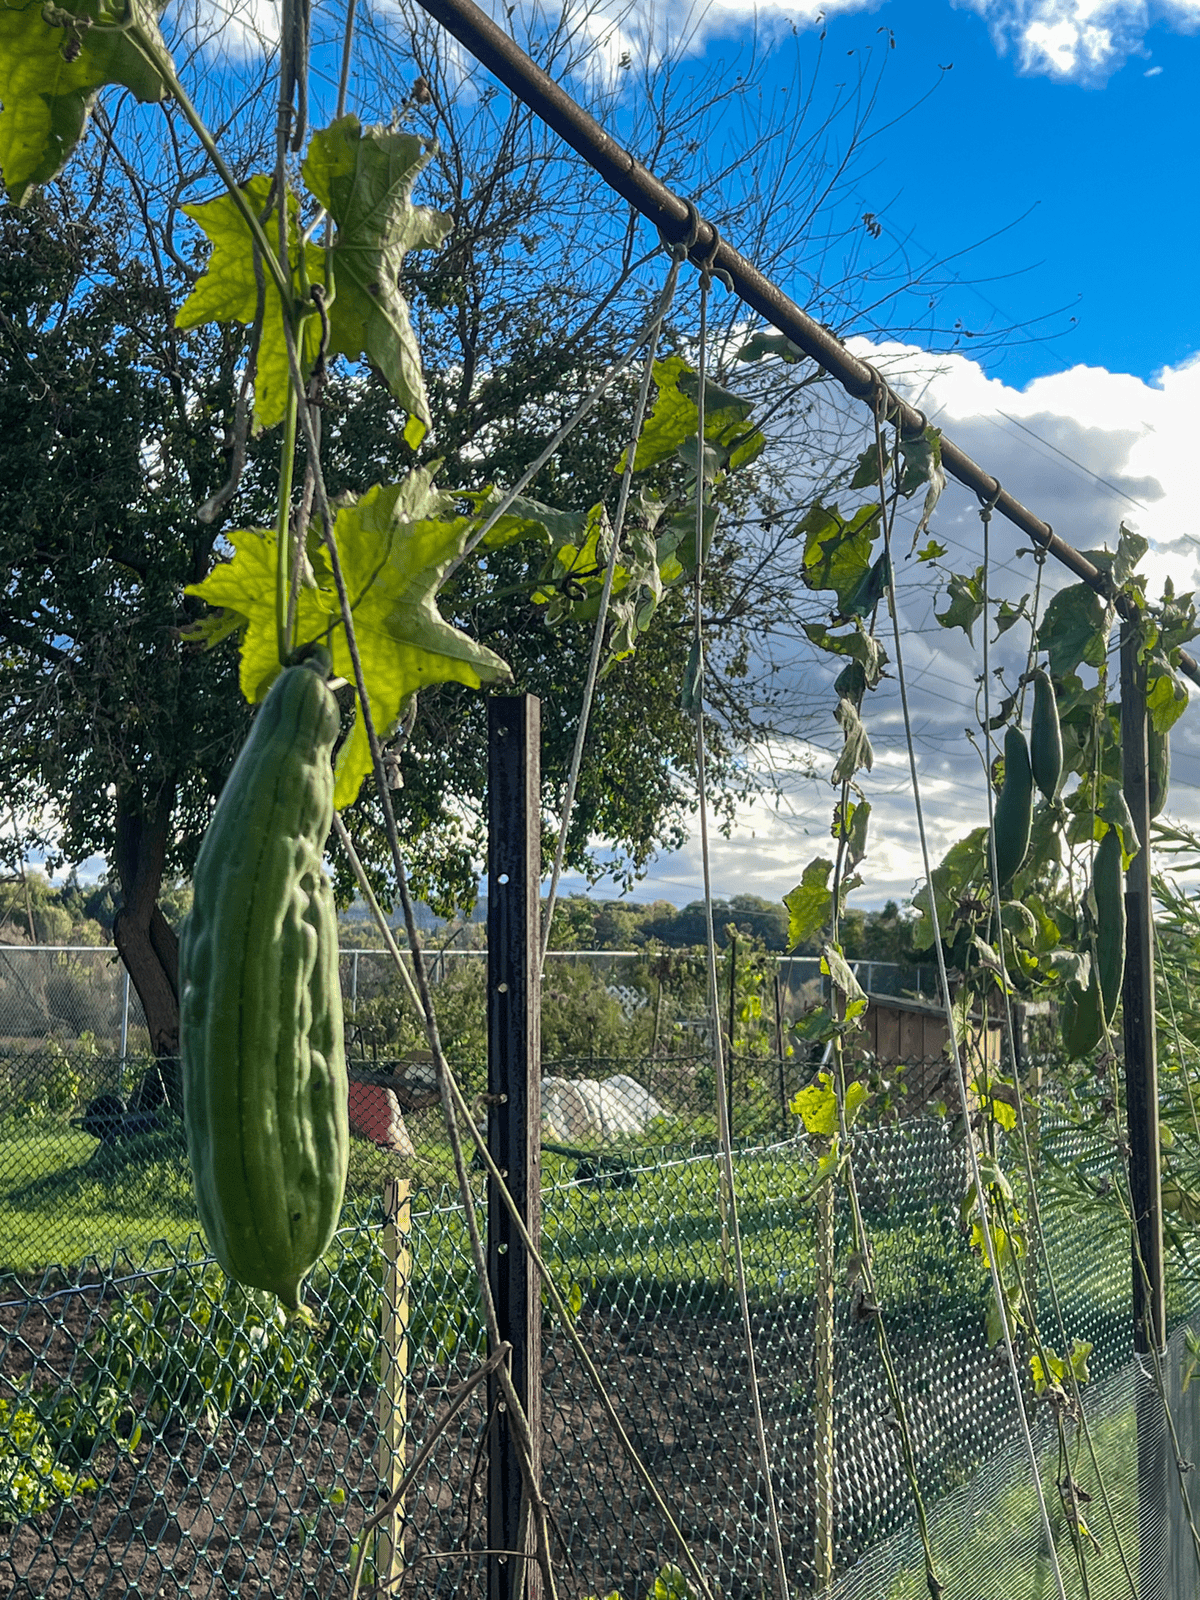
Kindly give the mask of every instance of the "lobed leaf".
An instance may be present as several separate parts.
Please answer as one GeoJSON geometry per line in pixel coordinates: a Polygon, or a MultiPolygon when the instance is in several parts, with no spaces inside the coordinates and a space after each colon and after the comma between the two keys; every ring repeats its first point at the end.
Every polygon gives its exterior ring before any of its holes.
{"type": "MultiPolygon", "coordinates": [[[[437,611],[436,595],[449,565],[461,552],[473,522],[469,517],[446,517],[451,496],[432,490],[427,472],[421,471],[399,484],[375,487],[336,514],[335,535],[355,623],[355,631],[374,724],[381,739],[387,738],[409,697],[432,683],[454,681],[473,687],[510,678],[508,668],[498,656],[444,620],[437,611]]],[[[187,591],[245,619],[240,683],[248,701],[259,701],[278,672],[274,603],[275,537],[271,530],[244,530],[230,535],[236,555],[187,591]]],[[[328,557],[313,551],[313,581],[299,592],[297,646],[322,640],[331,651],[335,673],[354,682],[354,672],[328,557]]],[[[353,802],[372,763],[361,711],[336,757],[335,805],[341,810],[353,802]]]]}
{"type": "Polygon", "coordinates": [[[794,949],[826,925],[829,921],[832,902],[832,892],[828,886],[829,875],[833,869],[833,861],[820,857],[813,860],[804,870],[800,883],[784,897],[783,903],[789,912],[788,949],[794,949]]]}
{"type": "MultiPolygon", "coordinates": [[[[290,379],[281,295],[266,267],[256,276],[254,236],[232,196],[226,192],[209,201],[181,207],[201,228],[213,246],[205,271],[177,313],[177,327],[188,329],[209,321],[253,324],[258,316],[261,288],[263,316],[254,389],[254,421],[256,430],[274,426],[286,416],[290,379]]],[[[241,192],[257,216],[263,216],[271,202],[272,180],[268,174],[257,174],[241,186],[241,192]]],[[[298,198],[288,194],[289,273],[298,297],[299,285],[298,198]]],[[[320,330],[318,319],[313,315],[304,320],[300,356],[306,377],[319,350],[320,330]]],[[[305,249],[305,270],[309,284],[324,284],[325,254],[311,242],[305,249]]],[[[274,239],[275,223],[267,222],[268,238],[274,239]]]]}
{"type": "Polygon", "coordinates": [[[53,180],[62,170],[82,136],[99,90],[108,85],[125,87],[144,103],[160,101],[168,95],[172,63],[158,28],[156,10],[141,0],[118,0],[111,7],[102,0],[74,0],[69,10],[37,0],[2,0],[0,11],[0,170],[9,199],[19,206],[26,204],[34,188],[53,180]]]}
{"type": "Polygon", "coordinates": [[[410,414],[405,436],[412,448],[419,446],[432,421],[417,346],[400,280],[405,255],[412,250],[438,248],[453,227],[449,216],[410,201],[415,182],[431,155],[421,138],[381,126],[364,128],[351,113],[313,135],[302,169],[305,184],[331,215],[337,228],[332,252],[335,295],[331,308],[329,352],[356,360],[366,356],[382,374],[392,394],[410,414]]]}

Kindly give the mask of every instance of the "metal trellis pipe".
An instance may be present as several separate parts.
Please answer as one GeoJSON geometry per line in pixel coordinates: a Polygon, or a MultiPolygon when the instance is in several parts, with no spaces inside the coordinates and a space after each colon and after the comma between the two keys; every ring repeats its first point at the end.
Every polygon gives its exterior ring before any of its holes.
{"type": "MultiPolygon", "coordinates": [[[[657,227],[667,241],[683,243],[691,237],[695,215],[688,203],[668,188],[616,141],[471,0],[420,0],[421,6],[585,160],[609,186],[657,227]]],[[[914,437],[928,426],[924,414],[899,397],[871,364],[855,356],[833,331],[810,316],[701,218],[689,251],[692,263],[728,277],[735,293],[841,384],[852,397],[866,402],[881,394],[903,433],[914,437]]],[[[1105,599],[1114,601],[1121,616],[1133,621],[1133,610],[1099,569],[1019,501],[960,447],[944,436],[941,443],[943,467],[1105,599]]],[[[1180,651],[1180,666],[1187,677],[1200,686],[1200,665],[1187,651],[1180,651]]]]}

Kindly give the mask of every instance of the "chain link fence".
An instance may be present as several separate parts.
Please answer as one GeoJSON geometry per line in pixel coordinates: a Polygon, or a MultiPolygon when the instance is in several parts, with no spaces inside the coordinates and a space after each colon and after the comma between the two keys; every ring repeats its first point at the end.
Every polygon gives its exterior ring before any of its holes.
{"type": "MultiPolygon", "coordinates": [[[[354,1055],[359,1088],[385,1093],[359,1102],[347,1202],[336,1242],[308,1286],[313,1325],[284,1324],[270,1299],[227,1284],[198,1234],[182,1135],[167,1081],[153,1107],[133,1103],[162,1065],[101,1049],[94,1046],[5,1050],[0,1114],[0,1597],[344,1595],[364,1523],[399,1480],[486,1349],[464,1218],[427,1066],[418,1056],[354,1055]],[[106,1093],[125,1104],[105,1125],[87,1113],[106,1093]]],[[[794,1595],[832,1586],[839,1600],[913,1600],[927,1591],[896,1421],[879,1357],[878,1320],[886,1327],[947,1597],[1013,1600],[1053,1593],[1009,1376],[985,1330],[991,1287],[959,1213],[967,1184],[963,1149],[944,1120],[906,1109],[854,1135],[853,1152],[881,1317],[863,1299],[845,1196],[823,1210],[813,1197],[819,1150],[799,1129],[789,1103],[814,1070],[800,1060],[739,1052],[729,1076],[738,1203],[759,1380],[789,1583],[794,1595]]],[[[543,1248],[626,1427],[709,1578],[727,1600],[771,1593],[773,1568],[716,1140],[715,1078],[706,1050],[661,1057],[564,1056],[543,1063],[543,1248]]],[[[1119,1211],[1083,1208],[1053,1172],[1083,1176],[1097,1194],[1113,1179],[1113,1149],[1045,1118],[1038,1146],[1047,1177],[1042,1214],[1054,1282],[1037,1281],[1042,1327],[1054,1341],[1053,1287],[1071,1340],[1091,1343],[1085,1402],[1102,1471],[1095,1471],[1072,1417],[1070,1462],[1059,1460],[1057,1416],[1022,1371],[1068,1595],[1084,1594],[1060,1488],[1066,1470],[1088,1500],[1088,1595],[1138,1595],[1193,1596],[1196,1567],[1169,1452],[1157,1465],[1162,1491],[1148,1510],[1137,1414],[1162,1403],[1131,1347],[1128,1236],[1119,1211]],[[1142,1581],[1154,1563],[1177,1576],[1157,1589],[1142,1581]]],[[[613,1435],[568,1332],[547,1315],[542,1333],[542,1462],[562,1595],[642,1598],[680,1552],[613,1435]]],[[[368,1537],[368,1591],[417,1597],[486,1593],[488,1404],[482,1387],[460,1409],[395,1513],[368,1537]]],[[[1171,1285],[1172,1344],[1162,1375],[1185,1453],[1199,1437],[1195,1285],[1181,1277],[1171,1285]]],[[[453,1063],[482,1111],[483,1061],[461,1054],[453,1063]]],[[[357,1005],[371,998],[360,969],[357,1005]]]]}

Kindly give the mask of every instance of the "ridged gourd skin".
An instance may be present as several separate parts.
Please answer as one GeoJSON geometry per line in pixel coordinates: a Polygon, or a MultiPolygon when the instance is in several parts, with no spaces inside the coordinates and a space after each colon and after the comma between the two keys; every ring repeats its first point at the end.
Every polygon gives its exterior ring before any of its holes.
{"type": "Polygon", "coordinates": [[[209,1245],[228,1275],[247,1286],[272,1290],[289,1310],[300,1310],[300,1284],[331,1242],[344,1195],[349,1143],[347,1091],[335,908],[321,860],[333,813],[332,749],[339,729],[338,708],[318,663],[286,668],[269,691],[221,795],[195,864],[193,908],[184,926],[180,947],[181,1049],[188,1148],[199,1212],[209,1245]]]}
{"type": "Polygon", "coordinates": [[[1000,886],[1006,885],[1018,871],[1028,852],[1031,834],[1033,781],[1028,748],[1024,735],[1019,727],[1010,726],[1005,734],[1004,757],[1004,781],[994,809],[993,822],[997,870],[1000,886]]]}
{"type": "Polygon", "coordinates": [[[1126,933],[1126,918],[1121,844],[1117,829],[1110,827],[1097,849],[1093,864],[1093,892],[1097,909],[1096,941],[1098,977],[1106,1021],[1111,1021],[1119,999],[1124,968],[1126,933]]]}
{"type": "Polygon", "coordinates": [[[1056,798],[1062,779],[1063,763],[1063,749],[1060,724],[1054,690],[1046,672],[1039,668],[1033,673],[1034,701],[1030,725],[1029,753],[1033,777],[1039,790],[1047,800],[1052,801],[1056,798]]]}

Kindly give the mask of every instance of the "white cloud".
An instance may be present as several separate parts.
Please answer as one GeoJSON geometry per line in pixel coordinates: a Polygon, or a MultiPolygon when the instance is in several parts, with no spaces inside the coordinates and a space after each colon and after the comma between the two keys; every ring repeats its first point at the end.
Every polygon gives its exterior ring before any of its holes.
{"type": "Polygon", "coordinates": [[[1144,40],[1154,22],[1186,33],[1200,26],[1200,0],[1080,0],[953,0],[984,16],[1000,53],[1014,51],[1024,72],[1084,83],[1103,83],[1132,56],[1147,54],[1144,40]]]}
{"type": "MultiPolygon", "coordinates": [[[[1200,587],[1200,519],[1193,511],[1194,418],[1200,414],[1200,356],[1164,371],[1152,382],[1098,368],[1077,367],[1015,389],[987,376],[977,363],[959,355],[935,357],[899,344],[869,346],[863,341],[855,349],[875,362],[951,438],[1076,548],[1113,547],[1122,521],[1151,540],[1146,569],[1153,599],[1169,576],[1179,591],[1200,587]]],[[[939,627],[931,613],[945,608],[944,591],[932,592],[927,568],[899,558],[897,567],[904,654],[926,824],[935,860],[957,838],[987,819],[981,762],[964,731],[974,725],[982,639],[939,627]]],[[[790,667],[797,696],[828,708],[828,749],[817,753],[822,778],[803,777],[805,748],[776,753],[773,769],[784,773],[781,803],[758,802],[741,810],[733,838],[712,840],[714,891],[722,895],[745,891],[781,899],[813,856],[828,853],[833,791],[827,780],[838,735],[833,723],[832,671],[824,659],[798,645],[790,667]]],[[[922,875],[899,700],[894,676],[868,697],[863,712],[877,759],[861,785],[873,806],[872,841],[856,903],[866,907],[909,896],[922,875]]],[[[982,527],[975,499],[952,480],[935,515],[932,532],[949,550],[944,566],[970,572],[982,559],[982,527]]],[[[991,524],[991,593],[1015,601],[1034,590],[1037,571],[1025,537],[998,516],[991,524]]],[[[1173,733],[1171,813],[1193,818],[1200,802],[1200,698],[1173,733]]],[[[701,894],[700,852],[695,836],[683,850],[658,862],[637,897],[663,896],[680,904],[701,894]]],[[[1022,625],[991,644],[991,668],[1003,667],[1011,686],[1022,669],[1030,635],[1022,625]]],[[[1044,571],[1042,601],[1073,578],[1051,561],[1044,571]]]]}
{"type": "MultiPolygon", "coordinates": [[[[699,54],[712,40],[744,36],[749,26],[767,36],[781,24],[811,30],[840,15],[877,10],[881,0],[632,0],[562,0],[566,31],[590,46],[585,69],[611,82],[623,66],[699,54]]],[[[1101,85],[1131,57],[1148,55],[1145,38],[1154,23],[1185,33],[1200,28],[1200,0],[949,0],[950,4],[976,12],[986,21],[997,51],[1014,55],[1022,72],[1061,80],[1101,85]]],[[[244,60],[274,48],[279,37],[279,0],[175,0],[172,9],[173,26],[209,55],[244,60]]],[[[483,0],[484,7],[504,26],[512,27],[513,9],[502,0],[483,0]]],[[[529,0],[517,0],[520,15],[544,24],[545,14],[529,0]]],[[[403,14],[411,0],[384,0],[384,10],[403,14]]],[[[1162,69],[1155,66],[1143,75],[1156,76],[1162,69]]]]}
{"type": "Polygon", "coordinates": [[[224,57],[238,62],[264,55],[278,45],[280,26],[280,0],[177,0],[170,8],[169,21],[175,39],[186,40],[189,47],[199,48],[208,59],[224,57]]]}

